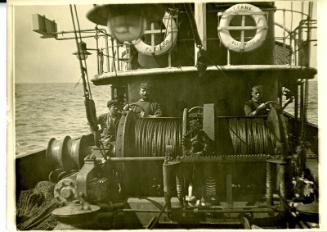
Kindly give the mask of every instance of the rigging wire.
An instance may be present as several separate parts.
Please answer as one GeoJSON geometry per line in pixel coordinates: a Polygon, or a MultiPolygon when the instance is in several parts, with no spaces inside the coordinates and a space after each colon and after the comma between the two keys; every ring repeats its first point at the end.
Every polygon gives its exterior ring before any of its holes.
{"type": "Polygon", "coordinates": [[[74,14],[72,5],[70,4],[69,6],[72,20],[75,38],[75,41],[79,58],[79,62],[81,71],[81,75],[83,82],[83,88],[85,101],[86,113],[88,121],[90,125],[91,129],[94,134],[94,139],[96,143],[96,144],[99,148],[100,152],[104,159],[106,159],[105,151],[104,146],[98,136],[98,128],[94,102],[92,99],[92,97],[89,83],[87,71],[86,61],[84,59],[84,64],[82,63],[81,54],[81,49],[79,45],[82,41],[79,22],[76,7],[74,4],[75,15],[74,17],[74,14]],[[75,19],[76,16],[77,19],[79,36],[78,36],[76,28],[75,19]]]}
{"type": "Polygon", "coordinates": [[[75,22],[75,18],[73,12],[72,5],[68,5],[70,6],[70,10],[73,26],[75,38],[76,45],[77,49],[77,53],[79,57],[78,58],[82,75],[84,91],[84,97],[89,97],[88,88],[87,90],[86,82],[84,78],[85,78],[85,69],[84,69],[81,57],[81,52],[80,50],[78,38],[76,28],[75,22]]]}
{"type": "MultiPolygon", "coordinates": [[[[86,78],[88,89],[90,96],[91,100],[92,98],[92,94],[89,82],[89,80],[87,66],[86,60],[84,59],[83,61],[84,65],[86,78]]],[[[74,10],[77,23],[78,34],[80,41],[81,43],[82,41],[82,37],[81,33],[79,20],[77,11],[76,6],[75,4],[74,6],[74,10]]]]}

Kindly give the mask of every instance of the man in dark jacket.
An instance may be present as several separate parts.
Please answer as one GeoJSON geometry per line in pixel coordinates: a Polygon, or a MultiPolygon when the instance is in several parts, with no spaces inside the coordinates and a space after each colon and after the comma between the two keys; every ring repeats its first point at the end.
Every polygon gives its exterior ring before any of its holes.
{"type": "Polygon", "coordinates": [[[99,116],[98,121],[99,126],[100,124],[101,139],[105,147],[106,146],[110,146],[110,144],[116,140],[116,136],[119,120],[121,116],[120,103],[115,100],[110,100],[107,102],[108,112],[99,116]]]}

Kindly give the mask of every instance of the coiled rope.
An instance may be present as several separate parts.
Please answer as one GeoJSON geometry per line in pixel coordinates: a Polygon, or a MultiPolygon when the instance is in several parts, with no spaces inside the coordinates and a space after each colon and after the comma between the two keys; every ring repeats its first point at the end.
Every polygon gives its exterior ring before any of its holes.
{"type": "Polygon", "coordinates": [[[182,150],[181,146],[182,136],[182,126],[181,119],[173,118],[141,118],[137,119],[135,127],[135,146],[138,156],[144,157],[155,156],[164,156],[166,153],[166,145],[172,145],[173,154],[176,155],[181,154],[182,150]]]}

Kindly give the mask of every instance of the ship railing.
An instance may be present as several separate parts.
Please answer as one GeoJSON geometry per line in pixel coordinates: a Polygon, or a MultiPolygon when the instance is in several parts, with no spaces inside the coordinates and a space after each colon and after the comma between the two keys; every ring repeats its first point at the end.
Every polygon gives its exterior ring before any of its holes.
{"type": "MultiPolygon", "coordinates": [[[[276,65],[285,64],[296,66],[310,66],[311,51],[313,46],[315,46],[317,41],[316,37],[317,21],[312,19],[313,7],[313,2],[305,2],[297,3],[297,9],[301,3],[301,10],[295,9],[293,2],[290,2],[290,9],[276,9],[276,13],[282,12],[282,17],[278,17],[282,22],[275,22],[276,30],[283,29],[275,38],[276,44],[274,48],[283,53],[283,59],[279,61],[274,60],[276,65]],[[295,28],[295,21],[299,21],[295,28]]],[[[95,43],[91,42],[87,45],[96,48],[87,48],[87,50],[93,50],[96,55],[97,67],[97,74],[121,72],[137,68],[133,64],[133,60],[135,56],[131,43],[120,43],[108,33],[104,27],[96,26],[95,28],[82,30],[79,31],[83,40],[95,39],[95,43]]],[[[45,18],[45,16],[36,15],[33,21],[37,22],[33,27],[34,31],[42,34],[42,38],[54,38],[57,40],[66,40],[73,39],[74,31],[65,31],[57,32],[56,23],[45,18]],[[39,20],[47,20],[53,24],[51,30],[40,28],[39,20]]],[[[144,33],[144,37],[151,46],[155,46],[155,42],[159,35],[163,35],[168,32],[163,28],[155,29],[154,22],[147,22],[147,28],[144,33]]],[[[169,51],[167,57],[167,67],[172,67],[172,62],[171,51],[169,51]]],[[[194,48],[193,64],[188,65],[196,65],[197,57],[197,47],[194,48]]],[[[206,37],[204,44],[215,39],[219,43],[219,36],[212,38],[206,37]]],[[[178,20],[178,14],[172,14],[177,25],[179,25],[178,20]]],[[[181,41],[189,40],[194,41],[194,38],[177,38],[181,41]]],[[[250,39],[246,37],[242,39],[250,39]]],[[[232,65],[228,61],[227,64],[232,65]]],[[[226,56],[229,56],[228,51],[226,56]]]]}
{"type": "Polygon", "coordinates": [[[313,2],[301,2],[301,9],[299,10],[294,9],[294,4],[292,1],[290,4],[290,9],[276,9],[277,13],[281,12],[283,17],[279,17],[282,19],[281,23],[275,22],[275,35],[278,30],[281,29],[281,31],[275,38],[276,44],[275,51],[283,53],[286,58],[282,63],[297,66],[302,66],[309,67],[313,64],[310,64],[311,55],[312,51],[317,44],[316,32],[317,26],[317,20],[312,18],[313,12],[313,2]],[[295,20],[299,21],[295,26],[295,20]],[[307,9],[307,12],[304,10],[307,9]]]}
{"type": "MultiPolygon", "coordinates": [[[[281,34],[275,36],[275,54],[276,56],[281,53],[282,60],[278,60],[278,57],[275,57],[274,65],[278,65],[285,64],[293,66],[303,66],[310,67],[311,51],[317,44],[316,34],[317,24],[317,20],[311,19],[310,13],[302,13],[301,11],[284,9],[278,9],[275,11],[282,11],[285,16],[282,23],[275,22],[275,27],[282,30],[281,34]],[[306,17],[301,20],[295,28],[293,28],[293,23],[292,16],[290,17],[286,17],[286,11],[290,14],[301,14],[306,17]],[[291,18],[291,22],[288,21],[291,18]],[[292,24],[290,26],[286,24],[292,24]]],[[[132,69],[132,65],[131,44],[121,44],[111,37],[110,53],[112,54],[109,57],[111,66],[107,67],[107,72],[120,72],[127,71],[132,69]]],[[[153,24],[151,24],[151,29],[145,31],[145,35],[149,36],[153,46],[155,38],[154,37],[156,33],[164,33],[164,31],[153,30],[153,24]]],[[[172,67],[171,60],[171,50],[167,56],[167,67],[172,67]]],[[[210,41],[215,40],[219,42],[219,37],[211,38],[209,37],[205,40],[210,41]]],[[[182,39],[183,41],[188,40],[195,41],[191,38],[189,39],[182,39]]],[[[194,64],[196,64],[196,54],[194,57],[194,64]]]]}

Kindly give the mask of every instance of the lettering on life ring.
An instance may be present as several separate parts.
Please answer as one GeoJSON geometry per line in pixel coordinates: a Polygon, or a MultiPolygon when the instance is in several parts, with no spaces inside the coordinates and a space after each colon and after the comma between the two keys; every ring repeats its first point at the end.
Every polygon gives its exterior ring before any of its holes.
{"type": "Polygon", "coordinates": [[[173,16],[170,13],[166,12],[164,16],[162,21],[164,25],[166,28],[166,36],[164,40],[159,44],[154,46],[147,44],[140,38],[131,42],[134,45],[138,52],[139,52],[146,55],[154,55],[156,56],[161,55],[166,53],[175,45],[177,38],[177,33],[178,29],[174,19],[173,20],[173,16]]]}
{"type": "Polygon", "coordinates": [[[266,19],[263,12],[257,7],[250,4],[236,4],[226,10],[221,17],[220,22],[218,28],[218,34],[221,40],[225,47],[226,47],[230,50],[237,52],[248,52],[253,50],[261,46],[266,38],[267,34],[267,30],[268,28],[266,19]],[[242,42],[243,41],[238,41],[233,38],[230,33],[229,28],[234,27],[229,25],[231,21],[235,15],[247,15],[252,17],[255,22],[256,26],[255,25],[256,32],[255,36],[251,40],[242,42]]]}

